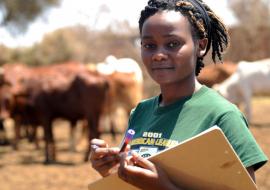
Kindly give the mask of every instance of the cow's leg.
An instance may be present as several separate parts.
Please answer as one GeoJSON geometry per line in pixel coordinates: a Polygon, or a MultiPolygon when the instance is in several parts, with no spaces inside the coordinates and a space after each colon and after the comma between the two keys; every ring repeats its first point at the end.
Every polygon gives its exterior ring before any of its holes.
{"type": "Polygon", "coordinates": [[[16,150],[18,149],[18,143],[21,138],[21,126],[19,120],[15,119],[14,122],[14,130],[15,134],[14,139],[12,145],[13,149],[16,150]]]}
{"type": "Polygon", "coordinates": [[[116,129],[115,131],[116,128],[115,123],[113,119],[113,118],[110,117],[110,133],[112,137],[112,139],[115,143],[116,139],[116,129]]]}
{"type": "Polygon", "coordinates": [[[36,127],[29,125],[27,125],[25,126],[27,134],[27,138],[30,143],[34,142],[36,137],[36,133],[34,129],[36,127]]]}
{"type": "Polygon", "coordinates": [[[99,116],[100,114],[95,113],[95,115],[89,119],[88,120],[88,129],[89,127],[88,134],[88,139],[91,140],[94,138],[100,138],[101,132],[99,125],[99,116]]]}
{"type": "Polygon", "coordinates": [[[37,132],[38,130],[38,125],[34,125],[32,126],[28,126],[31,128],[31,132],[29,138],[30,142],[34,142],[36,149],[39,149],[40,148],[39,144],[39,140],[37,132]]]}
{"type": "Polygon", "coordinates": [[[89,128],[88,127],[88,123],[87,119],[83,119],[81,122],[81,129],[79,133],[78,140],[78,142],[76,148],[77,151],[84,150],[88,143],[88,132],[89,128]]]}
{"type": "Polygon", "coordinates": [[[53,135],[52,122],[48,121],[44,122],[43,123],[44,134],[45,146],[45,164],[49,164],[54,162],[56,161],[56,157],[55,144],[53,135]]]}
{"type": "Polygon", "coordinates": [[[116,130],[115,120],[113,119],[114,117],[113,118],[113,113],[107,113],[109,114],[105,114],[101,116],[100,129],[102,134],[103,133],[110,133],[112,137],[112,138],[115,142],[116,138],[116,132],[115,128],[116,130]]]}
{"type": "Polygon", "coordinates": [[[8,140],[6,136],[6,132],[4,126],[4,120],[2,119],[0,119],[0,145],[8,145],[9,144],[8,140]]]}
{"type": "Polygon", "coordinates": [[[70,138],[69,145],[70,151],[74,152],[76,151],[75,144],[75,133],[76,121],[71,121],[70,124],[70,138]]]}
{"type": "Polygon", "coordinates": [[[84,160],[85,162],[89,160],[88,159],[90,152],[90,141],[95,138],[100,138],[101,133],[100,131],[99,124],[99,120],[100,114],[96,112],[96,113],[92,115],[92,116],[88,118],[88,129],[89,127],[88,134],[88,144],[84,160]]]}
{"type": "Polygon", "coordinates": [[[87,145],[88,144],[86,149],[85,158],[84,156],[84,161],[87,162],[89,157],[90,151],[90,143],[91,139],[93,139],[95,135],[93,134],[97,133],[93,130],[95,130],[94,128],[96,127],[93,127],[94,125],[93,119],[92,118],[88,118],[88,124],[87,128],[88,126],[88,130],[87,133],[88,131],[87,137],[88,135],[88,141],[87,145]]]}

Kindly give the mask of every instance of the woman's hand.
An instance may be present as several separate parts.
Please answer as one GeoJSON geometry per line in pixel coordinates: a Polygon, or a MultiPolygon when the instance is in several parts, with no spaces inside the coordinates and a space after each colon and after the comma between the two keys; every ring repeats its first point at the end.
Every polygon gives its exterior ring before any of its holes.
{"type": "Polygon", "coordinates": [[[159,167],[153,163],[146,159],[139,156],[135,153],[132,153],[132,156],[128,157],[126,152],[120,154],[120,166],[118,169],[118,174],[120,178],[129,183],[140,188],[145,190],[149,189],[162,190],[174,190],[178,189],[179,190],[169,179],[166,173],[159,167]]]}
{"type": "Polygon", "coordinates": [[[91,141],[91,150],[90,154],[89,159],[91,163],[93,168],[97,171],[104,177],[109,175],[117,171],[117,169],[119,166],[120,157],[119,156],[119,148],[117,147],[110,148],[107,143],[103,140],[99,139],[94,139],[92,140],[91,141]]]}

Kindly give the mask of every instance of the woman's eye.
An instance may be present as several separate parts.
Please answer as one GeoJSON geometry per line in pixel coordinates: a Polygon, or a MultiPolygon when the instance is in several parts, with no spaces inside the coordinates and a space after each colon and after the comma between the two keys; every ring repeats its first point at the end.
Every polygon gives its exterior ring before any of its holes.
{"type": "Polygon", "coordinates": [[[173,49],[179,47],[180,43],[178,41],[175,41],[167,43],[167,45],[166,46],[171,49],[173,49]]]}
{"type": "Polygon", "coordinates": [[[142,44],[142,47],[145,49],[153,49],[157,46],[154,44],[142,44]]]}

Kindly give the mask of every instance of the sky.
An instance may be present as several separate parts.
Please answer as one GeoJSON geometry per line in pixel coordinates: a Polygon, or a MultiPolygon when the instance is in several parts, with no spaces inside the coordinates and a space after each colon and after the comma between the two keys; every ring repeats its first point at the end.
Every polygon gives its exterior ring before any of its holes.
{"type": "MultiPolygon", "coordinates": [[[[32,24],[30,26],[27,33],[13,38],[4,28],[0,27],[0,43],[10,47],[30,46],[36,42],[40,42],[45,34],[53,31],[59,28],[76,25],[79,24],[88,26],[92,29],[101,30],[106,28],[111,23],[115,21],[121,22],[122,21],[128,21],[131,27],[138,27],[138,20],[141,9],[143,9],[148,0],[100,0],[96,1],[92,0],[62,0],[62,3],[59,7],[53,8],[48,12],[47,16],[39,18],[32,24]]],[[[224,21],[226,25],[233,25],[237,23],[236,19],[227,5],[227,0],[204,0],[224,21]]]]}

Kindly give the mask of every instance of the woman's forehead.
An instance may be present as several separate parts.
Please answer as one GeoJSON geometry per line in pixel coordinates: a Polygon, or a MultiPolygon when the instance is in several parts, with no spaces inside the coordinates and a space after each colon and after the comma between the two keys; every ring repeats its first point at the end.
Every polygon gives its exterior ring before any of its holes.
{"type": "Polygon", "coordinates": [[[163,12],[159,12],[149,17],[145,22],[142,29],[142,33],[148,33],[149,31],[156,30],[160,32],[162,32],[162,30],[171,31],[176,31],[181,32],[179,31],[186,32],[190,32],[190,25],[188,19],[180,13],[179,12],[171,11],[161,11],[163,12]]]}

